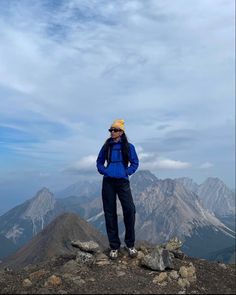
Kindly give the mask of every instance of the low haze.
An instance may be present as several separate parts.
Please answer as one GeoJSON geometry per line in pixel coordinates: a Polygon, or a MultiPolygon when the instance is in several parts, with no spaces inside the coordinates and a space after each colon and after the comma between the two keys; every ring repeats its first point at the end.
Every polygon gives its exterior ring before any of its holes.
{"type": "Polygon", "coordinates": [[[185,176],[192,178],[199,184],[209,177],[220,177],[230,189],[235,189],[235,54],[235,0],[209,0],[189,1],[153,0],[139,1],[119,0],[115,1],[101,0],[65,0],[57,1],[1,0],[0,21],[0,157],[0,214],[34,195],[44,185],[54,192],[80,179],[89,179],[100,177],[96,170],[96,157],[104,141],[109,137],[108,128],[115,119],[124,118],[127,137],[135,145],[140,161],[140,169],[148,169],[160,178],[175,178],[185,176]]]}

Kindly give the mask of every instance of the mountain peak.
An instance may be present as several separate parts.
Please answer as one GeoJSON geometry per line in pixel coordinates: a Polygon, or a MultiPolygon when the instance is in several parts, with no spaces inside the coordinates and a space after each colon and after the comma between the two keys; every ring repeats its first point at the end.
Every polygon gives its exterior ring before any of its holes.
{"type": "Polygon", "coordinates": [[[235,214],[235,195],[226,185],[222,180],[216,177],[209,177],[199,186],[198,193],[199,197],[202,199],[204,206],[214,213],[219,216],[225,216],[235,214]]]}
{"type": "Polygon", "coordinates": [[[151,184],[159,180],[158,179],[153,173],[152,173],[148,170],[140,170],[134,174],[131,178],[133,183],[137,182],[137,183],[141,181],[142,183],[146,183],[147,185],[147,183],[151,184]]]}
{"type": "Polygon", "coordinates": [[[70,254],[74,253],[74,249],[71,245],[71,240],[79,240],[83,242],[93,240],[97,242],[102,248],[106,246],[106,238],[102,234],[86,221],[82,218],[80,218],[77,214],[69,213],[65,213],[60,215],[56,218],[49,224],[28,243],[14,254],[7,260],[7,264],[13,267],[18,268],[22,267],[26,265],[40,262],[45,260],[50,259],[55,256],[66,254],[70,254]]]}
{"type": "Polygon", "coordinates": [[[186,187],[186,188],[195,193],[197,193],[198,189],[198,185],[192,178],[186,177],[183,177],[175,179],[178,183],[180,183],[186,187]]]}
{"type": "Polygon", "coordinates": [[[147,178],[153,178],[157,180],[157,177],[152,173],[148,170],[140,170],[136,172],[133,176],[133,177],[136,176],[141,176],[147,178]]]}
{"type": "Polygon", "coordinates": [[[29,218],[33,220],[38,220],[43,219],[44,216],[50,211],[54,209],[55,203],[55,198],[53,194],[45,187],[42,188],[42,189],[38,191],[35,197],[31,199],[29,204],[23,215],[25,218],[29,218]]]}
{"type": "Polygon", "coordinates": [[[203,182],[209,184],[218,185],[225,186],[225,184],[222,180],[217,177],[209,177],[203,182]]]}
{"type": "Polygon", "coordinates": [[[47,187],[43,187],[36,193],[39,194],[46,193],[50,193],[49,189],[47,187]]]}

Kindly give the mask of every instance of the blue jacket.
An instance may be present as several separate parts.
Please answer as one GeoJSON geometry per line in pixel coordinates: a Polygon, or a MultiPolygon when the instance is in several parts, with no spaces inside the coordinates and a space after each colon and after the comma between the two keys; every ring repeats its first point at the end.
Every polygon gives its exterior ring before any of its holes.
{"type": "Polygon", "coordinates": [[[105,160],[105,154],[104,145],[101,149],[97,158],[97,169],[100,174],[104,175],[104,177],[123,178],[128,179],[130,174],[131,176],[137,169],[139,164],[139,160],[135,150],[135,146],[130,143],[129,144],[129,151],[130,149],[129,156],[130,165],[126,168],[124,164],[121,149],[121,141],[117,142],[113,141],[111,138],[109,144],[113,146],[111,150],[111,160],[110,164],[106,167],[104,166],[105,160]]]}

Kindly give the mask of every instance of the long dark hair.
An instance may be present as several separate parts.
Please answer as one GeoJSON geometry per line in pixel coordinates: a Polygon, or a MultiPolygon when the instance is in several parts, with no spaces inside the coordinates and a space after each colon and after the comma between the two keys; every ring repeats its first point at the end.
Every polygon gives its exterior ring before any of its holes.
{"type": "MultiPolygon", "coordinates": [[[[128,167],[129,161],[129,152],[130,148],[129,147],[129,143],[127,137],[125,133],[124,132],[121,136],[121,149],[123,160],[125,166],[128,167]]],[[[105,142],[103,148],[104,146],[105,159],[109,165],[110,162],[111,150],[112,145],[109,144],[111,138],[108,138],[105,142]]]]}

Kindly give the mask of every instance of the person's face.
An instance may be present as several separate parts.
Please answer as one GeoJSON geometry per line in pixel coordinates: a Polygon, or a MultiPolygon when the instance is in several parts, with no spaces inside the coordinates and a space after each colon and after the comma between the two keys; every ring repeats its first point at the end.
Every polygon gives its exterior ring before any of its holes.
{"type": "Polygon", "coordinates": [[[117,128],[112,128],[112,126],[109,130],[111,135],[111,138],[115,140],[117,140],[122,136],[123,132],[121,129],[117,128]]]}

